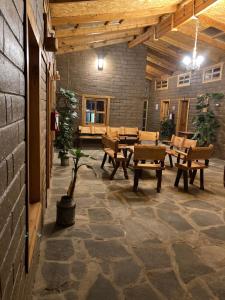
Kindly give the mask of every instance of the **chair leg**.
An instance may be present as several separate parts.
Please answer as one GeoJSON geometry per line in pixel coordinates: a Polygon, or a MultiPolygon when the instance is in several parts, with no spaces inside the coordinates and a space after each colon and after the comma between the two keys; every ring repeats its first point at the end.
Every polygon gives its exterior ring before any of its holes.
{"type": "Polygon", "coordinates": [[[132,154],[134,153],[130,152],[130,154],[129,154],[127,159],[126,166],[128,168],[130,163],[131,157],[132,159],[132,154]]]}
{"type": "Polygon", "coordinates": [[[122,167],[124,172],[124,176],[127,180],[128,178],[128,177],[126,165],[126,161],[124,161],[126,160],[122,161],[122,167]]]}
{"type": "Polygon", "coordinates": [[[177,174],[174,186],[177,187],[178,187],[180,179],[182,175],[182,169],[179,169],[178,167],[177,174]]]}
{"type": "Polygon", "coordinates": [[[170,167],[173,168],[173,164],[172,155],[169,154],[170,167]]]}
{"type": "Polygon", "coordinates": [[[138,187],[139,175],[139,170],[135,169],[134,172],[134,179],[133,192],[137,192],[138,187]]]}
{"type": "Polygon", "coordinates": [[[109,155],[108,159],[108,163],[111,163],[112,159],[109,155]]]}
{"type": "Polygon", "coordinates": [[[200,189],[203,190],[204,190],[204,169],[200,169],[200,189]]]}
{"type": "Polygon", "coordinates": [[[184,191],[188,191],[188,171],[187,170],[183,170],[183,174],[184,186],[184,191]]]}
{"type": "Polygon", "coordinates": [[[111,160],[111,161],[114,168],[115,168],[115,161],[112,157],[111,160]]]}
{"type": "Polygon", "coordinates": [[[158,177],[157,184],[157,191],[159,194],[161,189],[162,175],[162,170],[157,170],[157,179],[158,177]]]}
{"type": "Polygon", "coordinates": [[[115,177],[114,176],[120,165],[120,163],[121,162],[117,161],[115,166],[110,176],[110,180],[111,180],[115,177]]]}
{"type": "Polygon", "coordinates": [[[190,178],[190,184],[193,184],[197,173],[197,170],[193,170],[192,173],[191,177],[190,178]]]}
{"type": "Polygon", "coordinates": [[[102,161],[101,168],[103,169],[105,163],[107,158],[107,153],[105,153],[102,161]]]}

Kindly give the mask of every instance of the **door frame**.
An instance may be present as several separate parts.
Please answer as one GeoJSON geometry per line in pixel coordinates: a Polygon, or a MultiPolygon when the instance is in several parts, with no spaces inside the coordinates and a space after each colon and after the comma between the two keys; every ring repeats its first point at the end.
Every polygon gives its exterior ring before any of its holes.
{"type": "Polygon", "coordinates": [[[188,127],[189,114],[190,104],[190,98],[181,98],[183,99],[178,99],[178,112],[177,116],[176,129],[176,134],[178,134],[179,128],[181,110],[181,106],[182,102],[186,101],[188,102],[186,120],[186,126],[185,131],[187,131],[188,127]]]}
{"type": "Polygon", "coordinates": [[[165,100],[161,100],[160,103],[160,123],[163,119],[162,114],[162,107],[163,103],[168,102],[168,116],[169,118],[170,104],[170,99],[163,99],[165,100]]]}

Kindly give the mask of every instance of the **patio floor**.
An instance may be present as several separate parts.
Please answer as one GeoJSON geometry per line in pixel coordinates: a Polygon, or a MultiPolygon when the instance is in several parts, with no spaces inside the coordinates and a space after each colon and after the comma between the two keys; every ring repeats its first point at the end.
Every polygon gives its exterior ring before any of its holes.
{"type": "Polygon", "coordinates": [[[97,178],[92,170],[85,167],[80,168],[75,195],[77,201],[76,214],[76,222],[74,226],[62,229],[55,226],[56,202],[66,191],[70,181],[72,161],[70,167],[61,167],[57,158],[54,163],[52,183],[48,199],[48,208],[46,212],[44,229],[40,252],[40,261],[36,276],[36,280],[33,292],[33,300],[58,299],[74,300],[78,299],[99,300],[112,300],[119,299],[136,300],[181,299],[190,300],[225,299],[225,190],[222,183],[223,161],[213,160],[210,167],[205,174],[205,192],[198,189],[199,182],[197,177],[195,186],[191,186],[189,193],[182,192],[183,180],[179,189],[173,187],[177,169],[167,168],[163,175],[162,190],[159,195],[156,191],[156,182],[154,174],[145,173],[139,184],[139,190],[136,194],[132,192],[133,174],[129,169],[129,180],[124,180],[122,171],[118,172],[112,182],[108,177],[113,168],[107,163],[104,171],[99,168],[103,154],[101,150],[85,150],[98,160],[84,159],[94,166],[97,178]]]}

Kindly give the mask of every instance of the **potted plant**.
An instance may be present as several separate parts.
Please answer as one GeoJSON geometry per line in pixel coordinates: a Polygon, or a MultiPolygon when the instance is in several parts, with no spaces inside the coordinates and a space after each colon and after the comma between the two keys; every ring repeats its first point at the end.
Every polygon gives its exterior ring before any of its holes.
{"type": "Polygon", "coordinates": [[[59,150],[59,157],[61,160],[61,166],[65,166],[69,165],[69,151],[72,147],[73,145],[74,129],[74,121],[78,116],[76,111],[79,102],[74,92],[69,90],[66,90],[62,88],[60,88],[60,104],[58,108],[59,114],[59,131],[57,132],[55,145],[59,150]]]}
{"type": "Polygon", "coordinates": [[[165,118],[165,119],[160,122],[160,135],[162,139],[170,139],[171,137],[175,132],[175,126],[174,119],[165,118]]]}
{"type": "Polygon", "coordinates": [[[57,202],[57,217],[56,222],[58,225],[65,226],[70,226],[74,224],[75,222],[75,213],[76,203],[74,197],[74,193],[76,185],[77,175],[79,168],[85,165],[87,167],[93,170],[94,172],[94,170],[92,166],[85,163],[79,164],[80,159],[83,157],[88,157],[92,159],[95,159],[89,155],[84,154],[80,149],[73,149],[69,151],[72,155],[74,166],[72,170],[72,178],[66,195],[62,196],[60,201],[57,202]]]}
{"type": "Polygon", "coordinates": [[[224,99],[224,94],[220,93],[207,93],[197,97],[197,104],[196,106],[197,114],[193,119],[193,124],[195,128],[195,132],[193,138],[191,139],[197,139],[200,146],[206,146],[216,141],[216,131],[220,126],[218,121],[214,113],[210,108],[210,103],[213,99],[217,104],[223,97],[224,99]]]}

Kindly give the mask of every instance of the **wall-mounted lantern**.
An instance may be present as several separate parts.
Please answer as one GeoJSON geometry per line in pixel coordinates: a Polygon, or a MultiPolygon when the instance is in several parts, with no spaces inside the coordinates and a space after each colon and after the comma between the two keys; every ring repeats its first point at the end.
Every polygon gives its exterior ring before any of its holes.
{"type": "Polygon", "coordinates": [[[104,58],[103,54],[98,54],[98,60],[97,64],[98,66],[98,70],[101,70],[102,71],[104,67],[104,58]]]}

